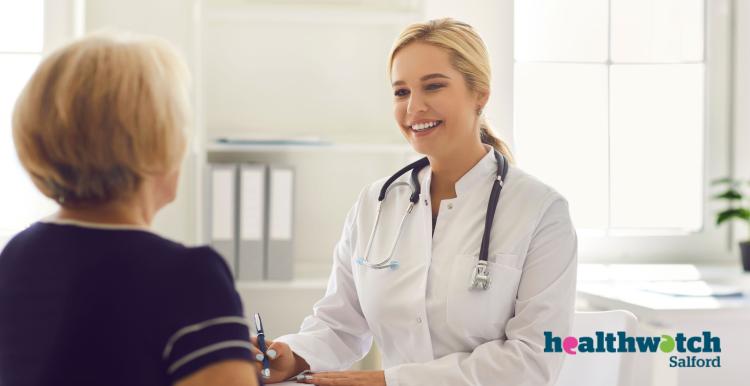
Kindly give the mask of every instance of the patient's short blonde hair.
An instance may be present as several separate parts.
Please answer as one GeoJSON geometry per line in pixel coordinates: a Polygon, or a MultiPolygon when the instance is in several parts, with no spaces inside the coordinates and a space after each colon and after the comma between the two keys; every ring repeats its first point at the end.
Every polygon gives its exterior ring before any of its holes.
{"type": "Polygon", "coordinates": [[[144,176],[168,173],[178,168],[186,146],[185,130],[188,120],[188,71],[183,62],[167,42],[154,38],[109,33],[92,35],[76,41],[54,52],[42,61],[17,100],[13,116],[13,137],[20,161],[42,193],[66,206],[71,205],[109,202],[126,197],[137,190],[144,176]]]}

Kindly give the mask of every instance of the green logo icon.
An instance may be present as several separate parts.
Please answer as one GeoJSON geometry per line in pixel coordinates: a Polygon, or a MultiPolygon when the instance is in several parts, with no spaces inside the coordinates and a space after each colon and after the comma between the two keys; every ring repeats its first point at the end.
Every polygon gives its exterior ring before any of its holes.
{"type": "Polygon", "coordinates": [[[662,352],[667,353],[671,352],[674,350],[675,346],[675,341],[671,336],[667,335],[663,335],[661,336],[662,340],[660,344],[659,343],[659,348],[662,352]]]}

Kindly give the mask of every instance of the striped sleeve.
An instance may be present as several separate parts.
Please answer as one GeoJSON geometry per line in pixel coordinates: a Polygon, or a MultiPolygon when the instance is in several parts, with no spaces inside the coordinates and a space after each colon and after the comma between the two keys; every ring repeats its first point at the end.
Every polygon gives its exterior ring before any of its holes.
{"type": "Polygon", "coordinates": [[[165,320],[163,331],[161,355],[166,373],[172,383],[205,367],[221,361],[235,359],[251,361],[251,347],[248,321],[244,318],[241,300],[235,289],[231,275],[222,258],[212,249],[206,247],[196,249],[190,256],[182,260],[170,279],[169,297],[164,303],[163,313],[165,320]]]}

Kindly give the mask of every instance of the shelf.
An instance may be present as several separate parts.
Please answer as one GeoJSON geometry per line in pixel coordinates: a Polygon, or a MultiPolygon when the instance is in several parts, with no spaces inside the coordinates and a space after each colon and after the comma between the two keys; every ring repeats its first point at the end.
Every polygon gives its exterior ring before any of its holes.
{"type": "Polygon", "coordinates": [[[221,144],[213,143],[206,146],[206,151],[210,154],[251,153],[282,153],[305,152],[324,153],[337,152],[348,153],[346,152],[361,153],[393,153],[406,154],[413,153],[412,149],[409,145],[403,144],[302,144],[276,145],[252,144],[221,144]]]}

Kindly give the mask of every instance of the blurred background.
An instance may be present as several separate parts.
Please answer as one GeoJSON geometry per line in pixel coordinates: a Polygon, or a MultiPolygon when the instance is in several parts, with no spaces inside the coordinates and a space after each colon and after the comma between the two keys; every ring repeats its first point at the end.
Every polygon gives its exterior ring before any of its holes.
{"type": "MultiPolygon", "coordinates": [[[[735,220],[716,226],[717,215],[730,208],[743,208],[750,169],[750,0],[164,0],[0,0],[0,174],[4,187],[0,192],[0,248],[14,234],[55,209],[55,204],[38,194],[18,164],[10,133],[10,116],[15,99],[42,56],[75,37],[103,29],[158,35],[176,45],[192,71],[193,122],[177,200],[158,215],[154,227],[161,235],[190,245],[215,242],[216,199],[211,166],[245,164],[279,166],[294,171],[287,214],[290,271],[284,280],[237,280],[249,311],[264,311],[270,336],[294,331],[324,290],[333,250],[349,208],[364,185],[392,173],[415,156],[401,136],[392,116],[392,97],[386,70],[388,52],[399,31],[412,22],[448,16],[471,23],[481,34],[489,50],[493,72],[492,95],[485,111],[494,130],[512,147],[519,166],[559,190],[568,199],[579,236],[579,310],[624,308],[636,313],[646,331],[689,331],[710,328],[726,345],[722,369],[668,369],[662,357],[645,356],[640,384],[704,384],[712,379],[725,384],[739,384],[742,360],[750,355],[748,276],[741,267],[739,242],[748,240],[750,212],[735,211],[735,220]],[[736,179],[716,185],[719,178],[736,179]]],[[[234,217],[231,233],[244,221],[240,209],[225,207],[234,217]]],[[[377,367],[377,354],[358,366],[377,367]]]]}

